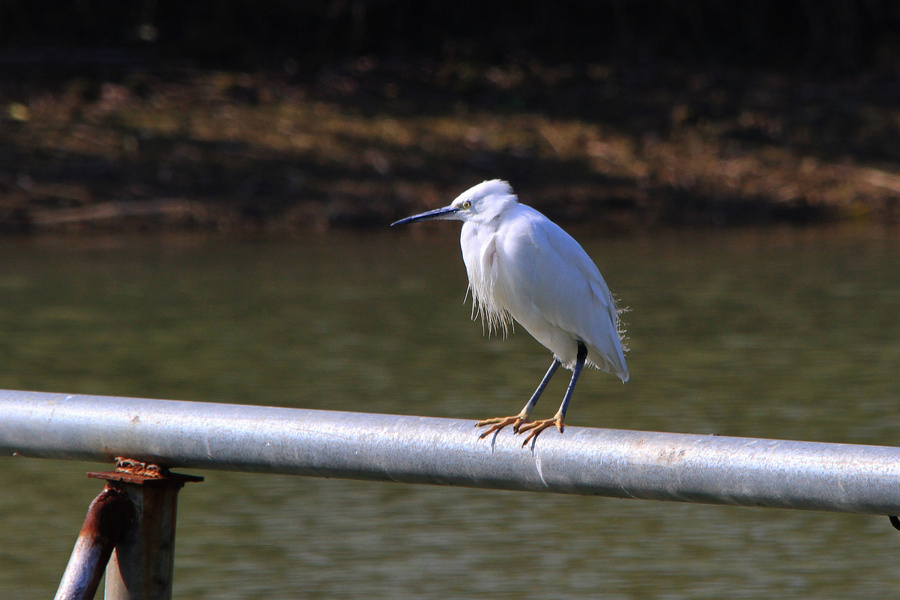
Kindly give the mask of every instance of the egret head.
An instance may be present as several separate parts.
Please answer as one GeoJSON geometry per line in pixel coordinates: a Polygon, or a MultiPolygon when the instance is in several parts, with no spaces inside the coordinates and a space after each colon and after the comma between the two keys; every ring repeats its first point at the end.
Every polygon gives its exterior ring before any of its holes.
{"type": "Polygon", "coordinates": [[[507,182],[498,179],[483,182],[462,193],[448,206],[402,219],[391,225],[395,225],[428,220],[455,220],[479,222],[487,222],[495,218],[508,207],[517,203],[517,199],[511,187],[507,182]]]}

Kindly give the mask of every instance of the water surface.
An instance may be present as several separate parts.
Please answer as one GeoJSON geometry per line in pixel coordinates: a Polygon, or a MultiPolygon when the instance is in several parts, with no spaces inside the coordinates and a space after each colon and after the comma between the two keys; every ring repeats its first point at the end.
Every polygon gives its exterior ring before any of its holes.
{"type": "MultiPolygon", "coordinates": [[[[474,419],[516,413],[550,364],[550,354],[520,329],[506,339],[485,337],[463,302],[466,284],[454,224],[381,234],[337,234],[280,242],[246,242],[198,237],[0,242],[0,388],[275,405],[474,419]]],[[[225,473],[203,472],[206,482],[185,488],[179,506],[175,596],[181,599],[324,597],[333,598],[584,598],[862,598],[890,596],[900,583],[896,567],[900,538],[884,518],[225,473]]],[[[897,232],[846,227],[838,229],[661,233],[642,237],[599,239],[588,230],[575,231],[628,311],[629,384],[594,370],[583,375],[567,418],[569,425],[893,445],[900,439],[900,247],[897,232]]],[[[83,474],[102,465],[0,458],[0,598],[47,598],[54,593],[89,503],[102,486],[83,474]]],[[[540,418],[554,413],[568,377],[554,380],[535,412],[540,418]]]]}

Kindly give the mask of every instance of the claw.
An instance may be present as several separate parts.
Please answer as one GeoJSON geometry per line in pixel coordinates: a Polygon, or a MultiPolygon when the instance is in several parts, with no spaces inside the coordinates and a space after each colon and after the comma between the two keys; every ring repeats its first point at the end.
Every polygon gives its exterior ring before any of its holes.
{"type": "Polygon", "coordinates": [[[527,421],[520,416],[517,416],[494,418],[478,421],[475,425],[475,427],[482,427],[488,425],[492,425],[492,427],[480,435],[478,439],[483,439],[492,433],[500,430],[509,425],[513,425],[513,432],[518,433],[523,423],[527,423],[527,421]]]}
{"type": "Polygon", "coordinates": [[[537,438],[538,435],[545,430],[555,425],[561,434],[564,430],[563,418],[558,415],[550,419],[535,421],[520,427],[517,432],[522,433],[528,431],[530,432],[522,444],[523,448],[531,441],[537,438]]]}

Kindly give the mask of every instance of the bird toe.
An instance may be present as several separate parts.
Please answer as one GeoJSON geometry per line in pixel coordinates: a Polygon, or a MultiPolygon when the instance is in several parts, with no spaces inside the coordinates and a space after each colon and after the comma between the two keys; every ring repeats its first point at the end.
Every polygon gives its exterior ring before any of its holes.
{"type": "Polygon", "coordinates": [[[529,432],[522,444],[522,447],[524,447],[533,440],[545,430],[555,425],[561,434],[564,430],[563,420],[558,415],[550,419],[535,421],[523,426],[519,428],[518,433],[529,432]]]}
{"type": "Polygon", "coordinates": [[[512,424],[514,432],[518,432],[521,424],[525,422],[518,414],[517,416],[493,418],[479,421],[475,424],[475,427],[481,427],[489,425],[493,425],[491,427],[479,436],[479,439],[483,439],[492,433],[496,432],[512,424]]]}

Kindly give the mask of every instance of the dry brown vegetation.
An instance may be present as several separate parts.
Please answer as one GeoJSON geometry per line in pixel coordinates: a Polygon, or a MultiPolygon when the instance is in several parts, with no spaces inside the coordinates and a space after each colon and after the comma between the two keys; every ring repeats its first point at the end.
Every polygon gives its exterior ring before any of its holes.
{"type": "Polygon", "coordinates": [[[285,233],[313,228],[384,226],[397,217],[449,202],[458,192],[488,177],[509,179],[525,201],[559,220],[589,220],[617,230],[684,224],[804,223],[835,219],[898,220],[900,191],[900,80],[895,72],[879,71],[828,82],[757,71],[688,69],[684,67],[618,68],[606,64],[573,65],[394,62],[362,58],[306,76],[296,73],[273,75],[193,71],[163,76],[140,73],[110,79],[69,77],[57,80],[4,85],[0,90],[0,230],[7,232],[188,227],[285,233]]]}

